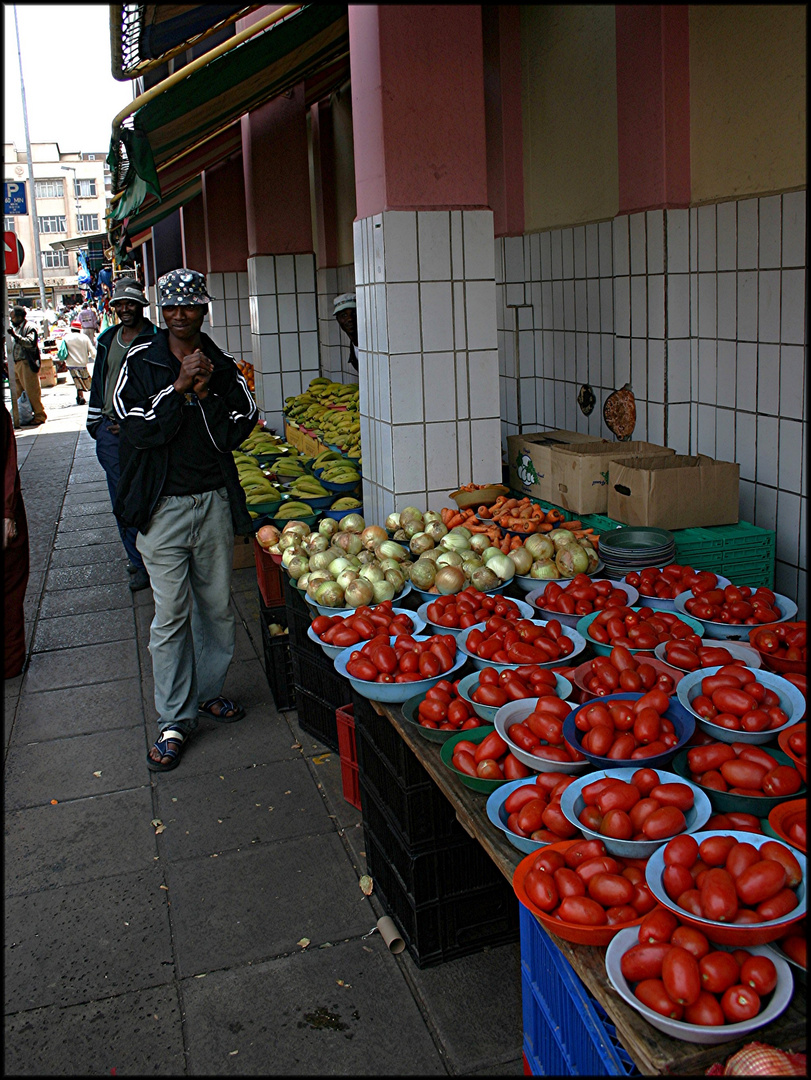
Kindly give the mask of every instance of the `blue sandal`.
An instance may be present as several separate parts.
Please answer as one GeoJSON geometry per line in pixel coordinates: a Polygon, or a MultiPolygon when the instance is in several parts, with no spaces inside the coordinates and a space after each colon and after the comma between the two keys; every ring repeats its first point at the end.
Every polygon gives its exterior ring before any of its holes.
{"type": "Polygon", "coordinates": [[[175,768],[180,762],[181,751],[186,737],[183,733],[173,729],[167,729],[162,731],[153,746],[159,753],[161,758],[167,757],[171,760],[167,763],[156,761],[147,754],[147,766],[152,772],[169,771],[175,768]],[[169,742],[180,744],[176,749],[170,748],[169,742]]]}
{"type": "Polygon", "coordinates": [[[198,708],[198,715],[210,718],[219,723],[232,723],[240,720],[246,716],[245,709],[227,698],[220,696],[201,703],[198,708]],[[218,711],[214,711],[215,706],[218,711]]]}

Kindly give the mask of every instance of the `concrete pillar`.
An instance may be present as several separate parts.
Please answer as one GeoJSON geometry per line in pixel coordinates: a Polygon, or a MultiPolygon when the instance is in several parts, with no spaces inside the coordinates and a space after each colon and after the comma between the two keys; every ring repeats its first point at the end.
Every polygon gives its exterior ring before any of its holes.
{"type": "Polygon", "coordinates": [[[183,266],[206,274],[208,269],[206,250],[205,223],[202,192],[180,209],[182,228],[183,254],[183,266]]]}
{"type": "Polygon", "coordinates": [[[175,212],[154,225],[152,229],[154,262],[155,266],[156,278],[182,265],[182,253],[181,232],[179,214],[175,212]]]}
{"type": "Polygon", "coordinates": [[[493,211],[488,206],[481,11],[479,6],[357,6],[349,7],[356,179],[355,261],[360,347],[360,395],[365,517],[378,522],[407,504],[437,509],[460,483],[500,481],[501,465],[493,211]]]}

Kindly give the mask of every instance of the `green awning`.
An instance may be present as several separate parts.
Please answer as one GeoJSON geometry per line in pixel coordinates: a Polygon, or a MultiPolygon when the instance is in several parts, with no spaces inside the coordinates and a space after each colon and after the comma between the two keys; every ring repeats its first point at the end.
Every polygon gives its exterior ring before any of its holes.
{"type": "Polygon", "coordinates": [[[309,4],[222,55],[143,105],[113,136],[107,161],[112,171],[114,196],[123,193],[112,205],[109,216],[111,227],[134,214],[150,193],[158,199],[162,197],[158,168],[245,115],[349,54],[347,5],[309,4]]]}
{"type": "Polygon", "coordinates": [[[123,259],[131,246],[133,238],[149,230],[156,224],[199,195],[202,190],[202,179],[199,174],[190,181],[178,188],[160,202],[153,201],[139,213],[119,224],[111,224],[109,233],[114,249],[119,260],[123,259]]]}

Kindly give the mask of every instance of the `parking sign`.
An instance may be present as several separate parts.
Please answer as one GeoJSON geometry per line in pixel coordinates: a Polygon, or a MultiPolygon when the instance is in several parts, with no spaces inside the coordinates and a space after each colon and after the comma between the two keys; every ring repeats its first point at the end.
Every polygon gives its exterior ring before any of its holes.
{"type": "Polygon", "coordinates": [[[19,216],[28,215],[26,189],[26,185],[24,181],[16,182],[7,180],[4,184],[4,214],[8,216],[19,216]]]}

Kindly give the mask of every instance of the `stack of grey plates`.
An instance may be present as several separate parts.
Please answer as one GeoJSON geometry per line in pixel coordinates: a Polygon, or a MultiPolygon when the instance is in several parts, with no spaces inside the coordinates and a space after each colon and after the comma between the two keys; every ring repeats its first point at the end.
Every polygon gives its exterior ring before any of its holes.
{"type": "Polygon", "coordinates": [[[675,561],[675,539],[672,533],[659,528],[636,526],[625,526],[601,534],[599,541],[599,555],[604,564],[603,576],[610,579],[619,580],[632,570],[640,570],[649,566],[663,567],[675,561]]]}

